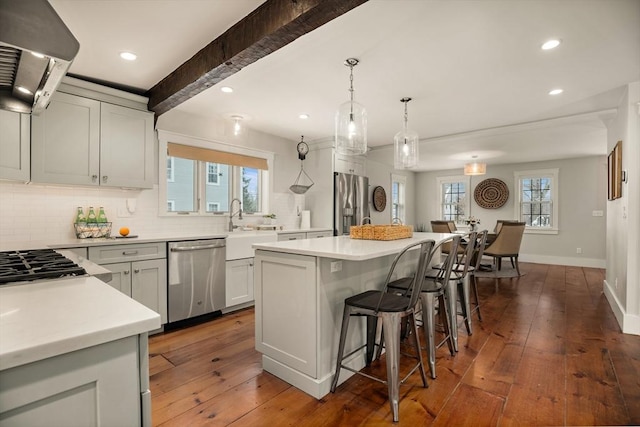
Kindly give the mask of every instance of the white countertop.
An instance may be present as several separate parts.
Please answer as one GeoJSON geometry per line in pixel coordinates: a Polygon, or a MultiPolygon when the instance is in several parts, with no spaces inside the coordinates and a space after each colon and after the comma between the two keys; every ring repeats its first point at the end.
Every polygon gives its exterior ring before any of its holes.
{"type": "Polygon", "coordinates": [[[140,234],[138,237],[130,238],[121,238],[114,235],[110,238],[84,239],[78,239],[74,238],[51,240],[34,240],[19,242],[4,242],[0,241],[0,251],[38,249],[45,248],[64,249],[82,247],[88,247],[121,244],[164,242],[224,238],[232,238],[235,236],[245,236],[253,234],[266,235],[272,235],[303,232],[326,231],[332,229],[325,227],[318,227],[307,229],[290,229],[270,231],[241,231],[201,234],[177,232],[155,233],[140,234]]]}
{"type": "Polygon", "coordinates": [[[0,371],[36,361],[156,329],[161,326],[160,315],[96,278],[87,276],[69,279],[49,280],[24,284],[0,286],[0,371]]]}
{"type": "Polygon", "coordinates": [[[348,236],[327,237],[316,239],[308,239],[276,242],[272,243],[258,243],[252,245],[255,250],[265,250],[278,252],[346,260],[361,261],[399,253],[406,246],[427,239],[432,239],[437,242],[454,235],[446,233],[414,232],[412,238],[401,239],[389,241],[381,241],[352,239],[348,236]]]}

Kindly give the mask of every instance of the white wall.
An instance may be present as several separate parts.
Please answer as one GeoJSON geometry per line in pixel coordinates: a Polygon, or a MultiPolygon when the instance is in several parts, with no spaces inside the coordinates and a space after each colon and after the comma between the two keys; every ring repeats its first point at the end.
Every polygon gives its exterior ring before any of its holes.
{"type": "Polygon", "coordinates": [[[640,169],[640,81],[629,85],[619,104],[616,117],[607,124],[607,145],[609,153],[618,142],[622,140],[622,168],[628,172],[628,182],[622,185],[622,198],[607,202],[607,239],[606,243],[607,265],[606,279],[604,285],[604,292],[624,333],[640,334],[640,268],[639,264],[640,254],[640,185],[639,181],[640,169]]]}
{"type": "MultiPolygon", "coordinates": [[[[95,187],[48,185],[34,183],[28,184],[0,180],[0,248],[13,249],[30,242],[40,242],[44,245],[56,242],[64,242],[74,237],[73,221],[75,217],[76,207],[104,206],[109,221],[113,223],[113,235],[122,226],[130,227],[132,234],[151,234],[173,232],[213,234],[227,231],[228,217],[215,216],[199,217],[164,217],[158,215],[158,185],[149,190],[129,190],[95,187]],[[133,213],[127,211],[127,201],[136,207],[133,213]]],[[[205,118],[172,111],[160,117],[157,124],[158,128],[191,136],[254,148],[275,153],[273,171],[273,192],[270,199],[271,211],[277,215],[277,223],[288,229],[298,228],[299,224],[298,210],[304,209],[304,196],[295,195],[288,190],[300,170],[295,147],[297,142],[289,141],[270,135],[248,129],[240,139],[234,139],[230,123],[226,120],[205,118]]],[[[257,223],[262,222],[262,217],[253,217],[246,215],[243,221],[233,220],[236,224],[257,223]]],[[[156,141],[156,159],[158,154],[156,141]]]]}
{"type": "MultiPolygon", "coordinates": [[[[471,214],[481,220],[481,229],[493,230],[498,219],[514,219],[514,193],[515,185],[514,172],[524,170],[558,168],[560,185],[559,190],[559,233],[554,235],[525,233],[520,252],[520,260],[528,262],[597,267],[603,268],[605,264],[605,250],[602,243],[605,241],[606,217],[592,217],[593,210],[605,211],[606,207],[606,158],[602,156],[572,159],[504,165],[488,165],[486,175],[472,177],[471,192],[483,180],[489,178],[497,178],[505,182],[509,189],[509,198],[506,204],[498,209],[483,209],[471,198],[471,214]],[[582,254],[576,254],[577,247],[582,249],[582,254]]],[[[438,219],[439,206],[437,182],[437,177],[463,174],[461,170],[454,170],[418,173],[416,179],[417,221],[428,224],[432,220],[438,219]]]]}

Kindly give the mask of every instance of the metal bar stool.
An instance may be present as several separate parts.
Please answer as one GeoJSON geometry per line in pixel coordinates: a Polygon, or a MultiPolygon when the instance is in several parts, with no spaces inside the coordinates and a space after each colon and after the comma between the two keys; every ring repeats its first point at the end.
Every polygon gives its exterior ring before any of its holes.
{"type": "MultiPolygon", "coordinates": [[[[451,355],[455,355],[455,350],[448,303],[445,297],[446,287],[450,287],[450,282],[453,266],[457,256],[457,250],[461,237],[457,235],[439,242],[432,250],[427,263],[429,266],[435,256],[440,256],[441,248],[446,246],[451,249],[448,253],[440,269],[429,270],[433,273],[425,277],[420,295],[422,311],[423,333],[424,333],[429,360],[429,367],[432,378],[436,379],[435,360],[435,350],[447,342],[451,355]],[[444,330],[445,338],[439,343],[435,343],[435,301],[437,297],[439,305],[438,311],[444,330]]],[[[402,278],[389,283],[388,287],[390,292],[402,292],[410,286],[411,278],[402,278]]]]}
{"type": "Polygon", "coordinates": [[[424,388],[428,386],[422,358],[415,316],[415,311],[425,275],[426,267],[435,242],[431,240],[424,240],[405,247],[395,258],[392,264],[382,290],[371,290],[349,297],[345,301],[335,372],[331,387],[331,392],[335,392],[341,369],[346,369],[388,385],[389,400],[394,422],[399,421],[399,385],[419,368],[424,388]],[[371,346],[369,333],[365,344],[344,356],[344,350],[349,323],[351,316],[366,316],[370,325],[369,319],[382,319],[382,333],[385,337],[387,376],[385,380],[360,372],[342,364],[344,359],[366,347],[371,346]],[[387,293],[387,288],[398,262],[405,253],[413,248],[419,248],[416,269],[408,287],[405,292],[395,293],[387,293]],[[401,325],[404,318],[408,319],[413,331],[412,335],[416,354],[417,363],[403,379],[399,379],[399,368],[401,325]]]}
{"type": "MultiPolygon", "coordinates": [[[[475,297],[474,308],[467,312],[470,317],[477,310],[478,320],[482,321],[480,310],[480,304],[477,285],[477,279],[475,275],[475,272],[480,270],[482,259],[486,245],[488,230],[483,230],[476,235],[476,244],[473,262],[469,269],[469,281],[473,290],[474,296],[475,297]]],[[[470,307],[469,295],[469,291],[467,287],[467,307],[470,307]]]]}

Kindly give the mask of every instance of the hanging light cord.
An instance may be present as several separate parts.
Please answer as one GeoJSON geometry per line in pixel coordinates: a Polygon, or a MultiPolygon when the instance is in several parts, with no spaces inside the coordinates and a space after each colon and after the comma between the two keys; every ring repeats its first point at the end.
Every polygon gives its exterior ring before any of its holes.
{"type": "Polygon", "coordinates": [[[354,98],[353,77],[353,70],[354,64],[350,62],[349,61],[350,73],[350,90],[349,88],[350,94],[350,120],[353,121],[353,106],[354,98]]]}

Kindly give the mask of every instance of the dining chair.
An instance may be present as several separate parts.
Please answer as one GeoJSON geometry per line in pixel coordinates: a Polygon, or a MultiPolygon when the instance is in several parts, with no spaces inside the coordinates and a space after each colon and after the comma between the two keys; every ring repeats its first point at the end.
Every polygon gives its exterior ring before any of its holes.
{"type": "MultiPolygon", "coordinates": [[[[457,229],[454,221],[448,220],[431,220],[431,226],[433,233],[454,233],[457,229]]],[[[442,254],[447,254],[450,252],[450,248],[451,244],[449,243],[445,244],[441,249],[442,254]]],[[[463,252],[464,249],[460,246],[458,246],[457,251],[459,254],[463,252]]]]}
{"type": "Polygon", "coordinates": [[[495,239],[490,245],[485,248],[484,255],[492,257],[497,270],[501,270],[501,262],[502,258],[510,258],[513,266],[516,270],[519,276],[521,275],[519,270],[518,257],[522,239],[526,224],[525,222],[503,222],[499,231],[495,239]]]}
{"type": "Polygon", "coordinates": [[[330,391],[335,393],[341,369],[345,369],[382,383],[387,384],[389,400],[394,422],[399,421],[399,385],[405,382],[416,370],[420,370],[423,386],[427,388],[427,381],[423,363],[415,315],[424,280],[426,268],[433,253],[434,240],[423,240],[407,246],[395,257],[385,281],[382,290],[370,290],[350,297],[345,300],[335,371],[330,391]],[[386,379],[381,379],[354,369],[344,364],[343,360],[367,347],[367,352],[372,344],[371,337],[375,335],[374,331],[378,320],[382,321],[382,328],[378,356],[383,344],[386,350],[386,379]],[[408,287],[401,292],[388,292],[388,287],[400,259],[412,250],[419,248],[416,260],[414,274],[410,277],[408,287]],[[400,381],[399,374],[399,366],[401,331],[402,322],[406,317],[412,329],[410,335],[413,341],[417,362],[405,377],[400,381]],[[367,342],[344,356],[346,339],[350,319],[354,316],[367,316],[367,342]]]}
{"type": "MultiPolygon", "coordinates": [[[[457,235],[441,241],[434,246],[428,259],[427,265],[430,266],[434,261],[438,261],[443,247],[448,244],[451,248],[440,268],[435,270],[435,274],[428,274],[425,270],[425,277],[420,295],[422,319],[430,372],[432,378],[436,379],[435,360],[435,350],[447,342],[451,356],[456,354],[455,340],[448,301],[445,295],[450,294],[451,285],[450,281],[453,267],[457,257],[456,250],[460,242],[461,236],[457,235]],[[444,337],[439,343],[435,343],[435,323],[436,311],[435,302],[436,298],[438,302],[438,308],[437,312],[444,330],[444,337]]],[[[392,281],[388,286],[389,292],[406,292],[411,283],[411,278],[406,277],[392,281]]],[[[455,299],[455,290],[453,294],[455,299]]]]}

